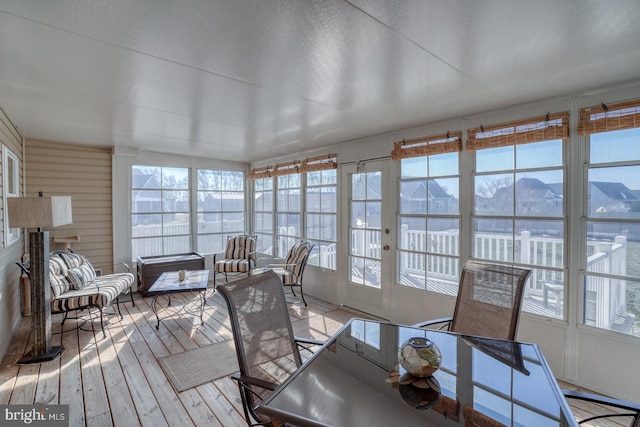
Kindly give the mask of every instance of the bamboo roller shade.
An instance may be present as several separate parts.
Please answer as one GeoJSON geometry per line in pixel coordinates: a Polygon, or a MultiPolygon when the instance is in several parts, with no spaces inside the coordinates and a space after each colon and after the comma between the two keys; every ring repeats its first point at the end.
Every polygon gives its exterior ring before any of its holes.
{"type": "Polygon", "coordinates": [[[416,157],[462,151],[462,132],[454,132],[452,133],[442,134],[429,137],[424,137],[400,141],[394,143],[394,148],[391,153],[392,160],[398,160],[406,158],[416,157]]]}
{"type": "Polygon", "coordinates": [[[329,154],[310,158],[301,161],[297,160],[273,166],[268,166],[252,169],[248,178],[252,180],[297,173],[337,169],[337,154],[329,154]]]}
{"type": "Polygon", "coordinates": [[[569,128],[569,111],[555,114],[482,127],[474,128],[468,130],[468,138],[466,146],[468,150],[476,150],[521,144],[525,144],[543,141],[568,138],[570,133],[569,128]]]}
{"type": "Polygon", "coordinates": [[[607,105],[601,104],[601,105],[584,108],[580,110],[578,130],[579,135],[586,135],[594,133],[619,130],[630,129],[640,127],[640,100],[634,100],[607,105]]]}

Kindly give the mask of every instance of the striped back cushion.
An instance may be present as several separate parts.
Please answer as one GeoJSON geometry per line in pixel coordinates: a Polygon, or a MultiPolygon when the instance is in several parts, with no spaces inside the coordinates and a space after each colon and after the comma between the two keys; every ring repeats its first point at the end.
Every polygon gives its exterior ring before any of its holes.
{"type": "Polygon", "coordinates": [[[56,299],[63,293],[69,291],[70,285],[66,278],[68,271],[66,263],[57,255],[52,255],[49,259],[49,277],[52,296],[52,299],[56,299]]]}
{"type": "Polygon", "coordinates": [[[82,255],[77,254],[70,252],[62,252],[58,254],[64,261],[68,268],[77,268],[83,265],[88,263],[88,260],[82,255]]]}
{"type": "Polygon", "coordinates": [[[71,285],[72,289],[79,290],[94,282],[96,278],[96,273],[92,266],[88,263],[75,268],[70,268],[68,272],[68,279],[71,285]]]}
{"type": "Polygon", "coordinates": [[[227,248],[225,254],[225,259],[247,259],[255,252],[256,246],[256,239],[250,236],[236,236],[229,239],[227,243],[227,248]]]}
{"type": "Polygon", "coordinates": [[[283,280],[290,283],[294,283],[298,282],[300,274],[303,271],[304,265],[309,254],[311,246],[307,243],[301,242],[297,242],[290,249],[285,262],[286,266],[285,268],[291,273],[291,277],[283,278],[283,280]]]}

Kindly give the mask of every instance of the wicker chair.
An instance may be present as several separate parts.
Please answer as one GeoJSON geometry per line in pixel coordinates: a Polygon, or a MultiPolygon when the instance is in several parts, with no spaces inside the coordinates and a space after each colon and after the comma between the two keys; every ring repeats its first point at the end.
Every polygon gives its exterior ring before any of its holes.
{"type": "Polygon", "coordinates": [[[226,303],[228,308],[240,371],[230,377],[238,383],[247,425],[272,425],[271,420],[256,413],[255,409],[266,396],[301,366],[302,362],[301,349],[312,351],[314,346],[321,345],[322,341],[298,338],[294,336],[281,280],[276,273],[270,271],[263,274],[240,279],[217,287],[226,303]]]}
{"type": "Polygon", "coordinates": [[[450,331],[466,334],[501,339],[514,340],[516,335],[524,288],[531,270],[506,266],[482,263],[474,261],[468,261],[462,270],[457,298],[453,316],[417,323],[414,327],[432,327],[442,323],[441,329],[448,327],[450,331]]]}
{"type": "Polygon", "coordinates": [[[294,296],[297,296],[293,288],[299,287],[302,300],[305,306],[307,306],[302,287],[302,280],[305,268],[310,254],[314,245],[308,242],[297,242],[290,248],[286,257],[283,263],[271,263],[263,267],[252,270],[251,275],[260,274],[269,271],[273,271],[281,277],[283,285],[290,288],[294,296]]]}
{"type": "Polygon", "coordinates": [[[256,241],[256,236],[241,235],[236,236],[228,236],[227,243],[227,248],[223,254],[214,254],[214,285],[216,282],[216,273],[224,273],[225,278],[225,282],[228,282],[228,273],[245,273],[249,275],[255,264],[256,241]],[[217,259],[220,255],[224,258],[217,259]]]}

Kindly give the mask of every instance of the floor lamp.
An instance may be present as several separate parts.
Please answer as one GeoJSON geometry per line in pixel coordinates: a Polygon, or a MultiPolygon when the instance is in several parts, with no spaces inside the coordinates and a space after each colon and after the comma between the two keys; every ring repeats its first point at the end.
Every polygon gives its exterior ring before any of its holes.
{"type": "Polygon", "coordinates": [[[41,197],[20,197],[7,199],[10,228],[34,228],[38,230],[29,232],[30,273],[31,307],[31,328],[32,348],[30,353],[17,362],[22,364],[43,362],[56,359],[64,351],[63,347],[51,345],[51,293],[49,277],[49,232],[41,229],[54,227],[72,223],[71,196],[61,196],[41,197]]]}

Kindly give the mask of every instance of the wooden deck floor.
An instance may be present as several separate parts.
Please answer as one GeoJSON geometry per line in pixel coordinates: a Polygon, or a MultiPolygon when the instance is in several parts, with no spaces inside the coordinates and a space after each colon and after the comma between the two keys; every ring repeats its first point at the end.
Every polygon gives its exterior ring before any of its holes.
{"type": "MultiPolygon", "coordinates": [[[[175,392],[157,362],[157,358],[232,338],[225,305],[218,294],[210,294],[204,316],[205,324],[199,327],[199,321],[190,316],[176,316],[163,320],[159,330],[155,329],[155,318],[150,307],[151,299],[137,296],[135,308],[128,299],[121,305],[124,317],[121,322],[117,316],[109,316],[104,340],[98,322],[90,322],[83,327],[90,330],[73,329],[54,335],[54,345],[64,345],[65,351],[59,359],[41,364],[17,365],[17,360],[29,351],[29,318],[24,318],[14,336],[8,352],[0,366],[0,404],[30,404],[37,403],[70,405],[70,426],[222,426],[245,426],[236,384],[225,377],[179,393],[175,392]]],[[[301,304],[289,305],[295,335],[325,339],[334,333],[353,315],[330,304],[308,297],[308,309],[301,304]]],[[[54,332],[59,332],[60,317],[54,316],[54,332]]],[[[579,405],[575,410],[591,412],[589,405],[579,405]]],[[[65,330],[75,326],[75,321],[68,321],[65,330]]]]}

